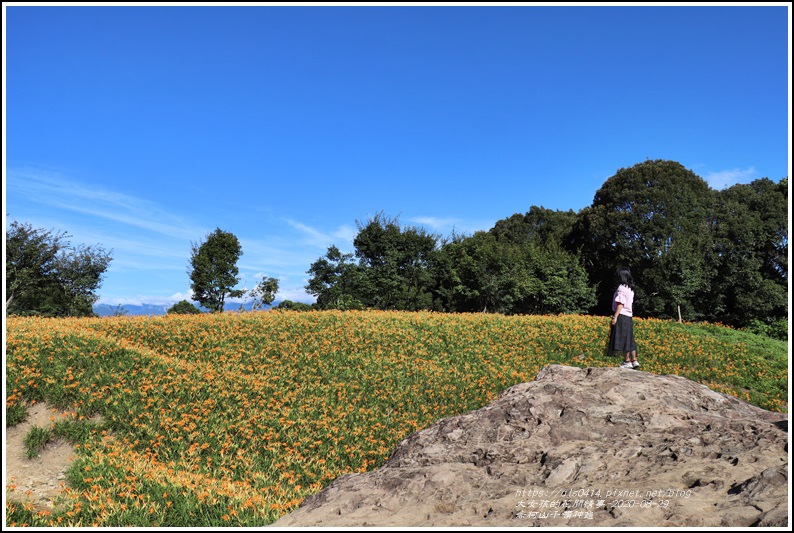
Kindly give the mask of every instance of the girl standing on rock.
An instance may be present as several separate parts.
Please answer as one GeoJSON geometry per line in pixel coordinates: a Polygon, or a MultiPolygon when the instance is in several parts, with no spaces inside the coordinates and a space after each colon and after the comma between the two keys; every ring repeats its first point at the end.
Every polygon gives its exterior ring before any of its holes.
{"type": "Polygon", "coordinates": [[[629,269],[620,267],[615,274],[619,283],[612,300],[611,335],[610,333],[609,353],[619,352],[624,354],[624,361],[619,368],[637,369],[640,365],[637,359],[637,346],[634,338],[632,305],[634,298],[634,282],[629,269]]]}

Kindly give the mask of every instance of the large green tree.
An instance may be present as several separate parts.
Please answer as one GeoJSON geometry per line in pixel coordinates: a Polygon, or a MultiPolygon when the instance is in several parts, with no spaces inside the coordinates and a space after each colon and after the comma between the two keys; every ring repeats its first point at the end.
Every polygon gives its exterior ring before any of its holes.
{"type": "Polygon", "coordinates": [[[379,213],[365,223],[357,222],[359,231],[353,242],[355,250],[354,254],[342,254],[336,246],[329,247],[326,255],[313,263],[308,271],[310,277],[306,290],[317,297],[317,308],[349,309],[364,308],[399,310],[432,309],[434,304],[434,288],[433,265],[436,258],[437,238],[418,227],[401,227],[397,219],[379,213]]]}
{"type": "Polygon", "coordinates": [[[522,296],[522,281],[526,270],[525,259],[518,246],[508,242],[501,242],[489,232],[479,231],[470,236],[447,244],[443,248],[443,255],[448,261],[450,267],[447,271],[448,280],[442,280],[441,285],[450,287],[446,292],[450,300],[448,307],[456,312],[486,312],[511,313],[522,296]]]}
{"type": "Polygon", "coordinates": [[[71,245],[67,233],[35,228],[30,224],[13,221],[8,228],[6,234],[6,310],[7,314],[54,316],[93,316],[93,305],[98,298],[97,291],[112,258],[112,253],[99,246],[71,245]]]}
{"type": "Polygon", "coordinates": [[[640,315],[676,318],[679,306],[689,320],[702,318],[703,309],[699,303],[710,290],[712,275],[709,256],[713,247],[708,222],[714,206],[714,193],[703,179],[674,161],[649,160],[629,168],[622,168],[597,191],[592,205],[580,212],[572,234],[572,247],[580,254],[594,284],[597,288],[597,306],[591,311],[600,314],[609,312],[611,299],[615,288],[614,271],[621,266],[630,268],[637,283],[635,311],[640,315]]]}
{"type": "Polygon", "coordinates": [[[377,309],[416,310],[431,309],[433,305],[433,279],[431,273],[438,241],[436,236],[430,234],[420,227],[401,227],[397,219],[388,217],[379,212],[365,224],[356,222],[360,231],[354,239],[355,253],[362,271],[360,290],[361,298],[367,306],[377,309]]]}
{"type": "Polygon", "coordinates": [[[714,248],[710,256],[714,271],[713,289],[707,304],[709,319],[740,327],[744,327],[756,321],[769,324],[788,316],[788,178],[776,183],[764,177],[747,184],[738,184],[719,192],[713,219],[714,248]]]}
{"type": "Polygon", "coordinates": [[[353,260],[353,253],[344,254],[336,246],[332,245],[328,249],[325,255],[314,262],[307,272],[310,276],[308,283],[305,287],[308,293],[313,295],[317,298],[316,307],[320,309],[363,309],[364,305],[358,290],[361,284],[361,270],[353,260]]]}
{"type": "Polygon", "coordinates": [[[208,235],[202,243],[191,243],[192,250],[189,273],[194,300],[204,307],[212,312],[223,312],[226,297],[241,297],[246,291],[242,289],[233,289],[239,283],[237,262],[242,254],[242,248],[237,237],[234,234],[217,229],[208,235]]]}

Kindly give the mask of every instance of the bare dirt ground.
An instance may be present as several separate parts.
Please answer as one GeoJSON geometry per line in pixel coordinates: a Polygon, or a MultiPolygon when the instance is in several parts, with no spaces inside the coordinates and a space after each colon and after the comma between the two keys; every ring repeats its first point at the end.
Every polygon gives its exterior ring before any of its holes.
{"type": "Polygon", "coordinates": [[[29,501],[38,509],[53,509],[56,504],[56,498],[65,486],[65,474],[75,453],[73,445],[65,440],[58,439],[48,444],[40,453],[39,458],[27,459],[23,440],[32,427],[49,428],[58,420],[65,418],[66,414],[40,403],[29,407],[27,419],[14,427],[6,428],[5,443],[5,481],[7,498],[22,502],[29,501]]]}

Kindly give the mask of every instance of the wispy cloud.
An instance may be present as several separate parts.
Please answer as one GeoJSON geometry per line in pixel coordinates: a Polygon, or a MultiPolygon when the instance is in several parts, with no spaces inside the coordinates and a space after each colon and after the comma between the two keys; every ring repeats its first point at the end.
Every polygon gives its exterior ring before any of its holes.
{"type": "Polygon", "coordinates": [[[750,167],[744,170],[736,168],[729,170],[708,173],[704,178],[710,186],[714,189],[720,190],[731,186],[738,183],[742,183],[751,181],[756,178],[757,173],[754,167],[750,167]]]}
{"type": "Polygon", "coordinates": [[[304,243],[317,248],[326,248],[332,245],[336,245],[342,248],[353,241],[357,232],[357,229],[345,225],[338,227],[330,232],[320,230],[295,220],[291,219],[285,219],[285,222],[298,231],[303,237],[304,243]]]}
{"type": "Polygon", "coordinates": [[[328,234],[300,222],[290,219],[286,219],[286,222],[293,228],[299,231],[304,237],[305,242],[314,246],[321,247],[326,246],[326,243],[332,242],[333,238],[328,234]]]}
{"type": "Polygon", "coordinates": [[[9,169],[6,184],[6,202],[10,218],[23,217],[23,221],[40,228],[52,228],[66,232],[73,244],[97,245],[112,253],[112,259],[99,292],[101,303],[130,304],[147,303],[161,305],[175,302],[173,294],[176,290],[186,291],[190,281],[186,273],[190,252],[190,242],[207,233],[206,229],[154,202],[75,180],[62,173],[30,168],[9,169]]]}
{"type": "Polygon", "coordinates": [[[342,225],[333,231],[332,235],[337,241],[341,240],[343,243],[348,244],[348,243],[352,244],[358,232],[356,228],[346,225],[342,225]]]}
{"type": "Polygon", "coordinates": [[[7,195],[18,194],[36,203],[134,227],[177,239],[195,239],[197,235],[203,235],[207,231],[165,210],[153,202],[71,180],[58,173],[31,169],[10,169],[7,184],[7,195]]]}

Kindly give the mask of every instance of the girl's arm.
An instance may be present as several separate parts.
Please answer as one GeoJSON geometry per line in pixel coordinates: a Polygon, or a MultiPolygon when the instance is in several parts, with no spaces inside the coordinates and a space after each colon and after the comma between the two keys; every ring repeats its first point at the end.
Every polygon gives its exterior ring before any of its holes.
{"type": "Polygon", "coordinates": [[[613,326],[616,323],[618,315],[620,314],[624,306],[622,303],[617,303],[616,309],[612,316],[612,322],[613,326]]]}

